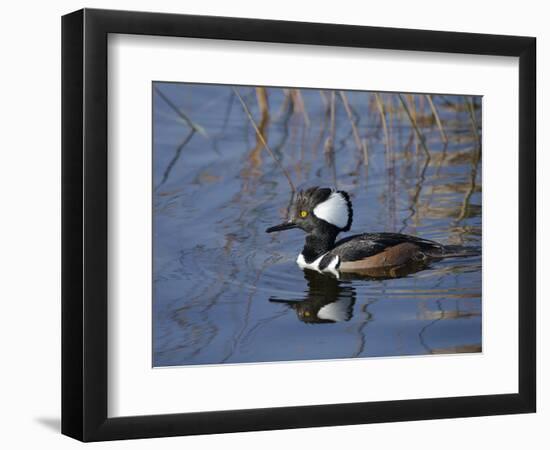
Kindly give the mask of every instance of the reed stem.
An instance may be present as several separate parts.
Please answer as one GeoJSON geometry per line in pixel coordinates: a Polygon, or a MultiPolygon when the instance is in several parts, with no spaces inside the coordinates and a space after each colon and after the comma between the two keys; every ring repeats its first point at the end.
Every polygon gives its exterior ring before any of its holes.
{"type": "Polygon", "coordinates": [[[445,132],[436,107],[434,103],[433,104],[432,96],[428,94],[426,97],[429,104],[432,112],[435,117],[435,119],[441,135],[441,137],[444,143],[448,143],[448,138],[445,132]]]}
{"type": "Polygon", "coordinates": [[[470,119],[474,135],[479,144],[480,142],[480,137],[478,131],[478,127],[473,104],[471,97],[465,97],[465,100],[469,114],[470,119]]]}
{"type": "Polygon", "coordinates": [[[364,155],[366,151],[360,137],[359,132],[354,121],[353,113],[349,104],[347,97],[343,91],[339,91],[340,96],[347,114],[351,125],[354,138],[356,144],[359,151],[364,155]]]}
{"type": "Polygon", "coordinates": [[[159,89],[156,87],[154,87],[155,92],[164,100],[167,105],[171,107],[182,120],[193,130],[206,137],[208,137],[204,129],[195,123],[179,108],[159,89]]]}
{"type": "Polygon", "coordinates": [[[403,94],[398,94],[398,97],[414,129],[422,147],[428,160],[431,159],[429,150],[426,145],[425,138],[423,134],[417,125],[416,121],[413,117],[409,108],[405,100],[402,95],[403,94]]]}
{"type": "Polygon", "coordinates": [[[296,192],[296,188],[294,184],[291,179],[289,174],[278,159],[265,140],[263,135],[256,124],[251,114],[249,109],[244,100],[238,91],[234,86],[232,91],[234,91],[242,106],[244,111],[255,130],[264,147],[267,149],[273,159],[279,167],[287,179],[292,192],[296,192]]]}
{"type": "Polygon", "coordinates": [[[386,149],[389,153],[390,147],[389,134],[387,124],[385,110],[381,97],[379,93],[374,93],[375,98],[377,106],[380,116],[383,128],[384,134],[385,139],[386,149]]]}

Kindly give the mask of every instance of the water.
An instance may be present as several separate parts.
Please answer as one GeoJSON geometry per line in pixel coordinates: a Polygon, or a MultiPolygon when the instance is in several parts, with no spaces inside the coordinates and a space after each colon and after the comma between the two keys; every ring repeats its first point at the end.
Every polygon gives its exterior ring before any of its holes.
{"type": "MultiPolygon", "coordinates": [[[[336,278],[300,269],[294,262],[304,243],[304,234],[299,229],[266,235],[265,229],[284,220],[291,192],[282,170],[258,141],[254,129],[230,86],[155,83],[153,98],[154,233],[153,366],[161,366],[431,354],[481,351],[481,257],[453,258],[431,263],[427,269],[401,277],[378,279],[336,278]]],[[[447,145],[426,95],[402,96],[425,141],[417,136],[397,94],[379,94],[386,122],[385,129],[375,94],[363,92],[346,92],[359,139],[354,134],[341,94],[302,89],[285,96],[283,89],[267,88],[270,118],[263,121],[254,87],[238,88],[274,152],[298,187],[330,186],[349,191],[355,210],[351,233],[393,231],[417,235],[446,244],[481,247],[481,98],[446,95],[431,97],[448,141],[447,145]],[[368,165],[364,164],[363,140],[367,143],[368,165]]]]}

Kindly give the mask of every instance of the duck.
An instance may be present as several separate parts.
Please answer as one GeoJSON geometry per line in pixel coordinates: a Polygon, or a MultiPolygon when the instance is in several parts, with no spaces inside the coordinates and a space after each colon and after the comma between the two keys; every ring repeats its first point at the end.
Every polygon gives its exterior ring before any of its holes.
{"type": "Polygon", "coordinates": [[[354,212],[350,196],[346,191],[316,186],[298,192],[294,197],[289,208],[288,220],[280,224],[267,228],[266,232],[271,233],[294,229],[300,229],[306,233],[305,244],[296,261],[300,268],[334,275],[338,277],[343,273],[354,273],[371,276],[398,277],[424,269],[432,261],[450,257],[470,256],[480,254],[477,250],[471,248],[443,244],[416,236],[392,232],[378,232],[357,234],[337,240],[338,235],[351,229],[354,212]]]}

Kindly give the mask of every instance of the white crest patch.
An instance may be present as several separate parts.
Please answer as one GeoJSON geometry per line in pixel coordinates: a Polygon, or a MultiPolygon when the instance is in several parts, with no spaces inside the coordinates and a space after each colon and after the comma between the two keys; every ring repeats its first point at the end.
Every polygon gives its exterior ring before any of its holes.
{"type": "Polygon", "coordinates": [[[317,314],[317,317],[324,320],[330,320],[336,322],[341,322],[346,321],[350,319],[349,308],[351,303],[351,299],[341,299],[335,302],[327,304],[320,309],[317,314]]]}
{"type": "Polygon", "coordinates": [[[317,205],[313,210],[314,215],[318,218],[323,220],[340,228],[345,228],[348,223],[349,217],[348,203],[343,195],[338,192],[333,192],[325,201],[317,205]]]}

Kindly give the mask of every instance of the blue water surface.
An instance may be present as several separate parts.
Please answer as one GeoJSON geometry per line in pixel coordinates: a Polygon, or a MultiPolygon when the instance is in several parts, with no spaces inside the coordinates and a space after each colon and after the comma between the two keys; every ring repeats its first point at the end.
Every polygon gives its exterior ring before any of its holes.
{"type": "MultiPolygon", "coordinates": [[[[291,192],[283,172],[257,138],[257,134],[231,86],[155,82],[153,86],[153,212],[153,366],[163,366],[456,353],[481,351],[481,257],[452,258],[432,263],[427,269],[401,277],[381,279],[342,279],[302,271],[294,262],[305,241],[303,232],[296,230],[266,235],[265,229],[284,220],[291,192]],[[318,312],[327,304],[336,304],[332,321],[319,319],[318,312]]],[[[269,117],[259,105],[264,92],[251,87],[236,88],[266,136],[271,149],[298,187],[329,186],[348,191],[354,204],[354,220],[351,233],[389,231],[408,233],[448,244],[481,248],[481,97],[350,92],[266,88],[269,117]]]]}

